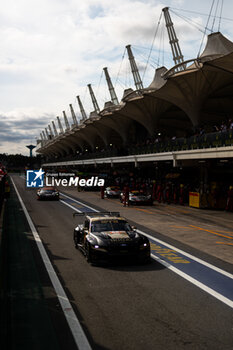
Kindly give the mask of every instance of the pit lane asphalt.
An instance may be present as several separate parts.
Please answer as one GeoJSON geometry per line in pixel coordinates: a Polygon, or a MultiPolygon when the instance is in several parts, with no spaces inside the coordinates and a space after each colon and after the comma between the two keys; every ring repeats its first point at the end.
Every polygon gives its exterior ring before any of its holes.
{"type": "MultiPolygon", "coordinates": [[[[25,181],[15,176],[13,178],[32,219],[47,250],[49,256],[87,334],[93,349],[232,349],[233,340],[232,321],[232,309],[207,294],[171,272],[156,262],[143,266],[133,265],[117,265],[106,267],[97,267],[88,265],[81,253],[75,250],[72,239],[73,229],[77,222],[72,219],[72,210],[58,202],[36,202],[35,191],[25,189],[25,181]]],[[[50,287],[44,286],[45,295],[50,287]]],[[[35,260],[39,260],[39,256],[35,256],[35,260]]]]}

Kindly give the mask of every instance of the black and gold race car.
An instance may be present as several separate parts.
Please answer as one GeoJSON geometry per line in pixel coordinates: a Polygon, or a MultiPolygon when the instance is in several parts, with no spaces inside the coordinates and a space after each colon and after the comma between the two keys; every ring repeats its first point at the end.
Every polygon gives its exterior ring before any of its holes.
{"type": "Polygon", "coordinates": [[[139,233],[117,212],[93,212],[89,213],[75,213],[72,215],[76,216],[83,217],[83,223],[78,225],[74,230],[74,235],[73,235],[75,247],[82,251],[88,262],[93,263],[108,260],[112,258],[119,258],[124,257],[135,258],[140,262],[144,263],[150,261],[150,243],[147,237],[139,233]]]}
{"type": "Polygon", "coordinates": [[[59,192],[55,187],[51,186],[45,186],[45,187],[38,189],[37,194],[37,200],[59,200],[59,192]]]}

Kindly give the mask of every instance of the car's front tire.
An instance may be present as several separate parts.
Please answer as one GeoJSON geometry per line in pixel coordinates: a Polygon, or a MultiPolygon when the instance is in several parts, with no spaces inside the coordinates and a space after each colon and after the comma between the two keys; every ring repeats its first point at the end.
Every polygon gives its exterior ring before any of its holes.
{"type": "Polygon", "coordinates": [[[74,235],[73,236],[75,248],[78,249],[78,240],[76,231],[74,231],[74,235]]]}
{"type": "Polygon", "coordinates": [[[85,255],[87,262],[91,264],[93,261],[91,249],[90,244],[86,244],[85,253],[85,255]]]}

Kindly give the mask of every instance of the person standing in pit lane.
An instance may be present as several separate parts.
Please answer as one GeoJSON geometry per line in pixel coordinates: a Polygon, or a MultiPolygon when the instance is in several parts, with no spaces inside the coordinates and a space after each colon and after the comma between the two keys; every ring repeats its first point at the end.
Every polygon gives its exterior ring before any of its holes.
{"type": "Polygon", "coordinates": [[[228,211],[233,212],[233,186],[230,186],[227,194],[227,200],[226,209],[224,210],[228,211]]]}
{"type": "Polygon", "coordinates": [[[184,185],[182,184],[180,184],[180,188],[179,199],[179,203],[180,205],[184,205],[184,185]]]}
{"type": "Polygon", "coordinates": [[[101,198],[102,199],[104,199],[104,190],[105,190],[104,186],[101,186],[101,192],[100,190],[101,198]]]}
{"type": "Polygon", "coordinates": [[[157,185],[156,184],[156,180],[153,180],[152,192],[152,196],[153,200],[156,200],[157,199],[156,194],[156,189],[157,185]]]}
{"type": "Polygon", "coordinates": [[[171,192],[171,188],[169,183],[167,183],[165,187],[165,202],[166,200],[167,204],[170,204],[171,202],[170,197],[171,193],[169,192],[171,192]]]}
{"type": "Polygon", "coordinates": [[[10,185],[7,179],[5,182],[5,198],[9,198],[10,196],[10,185]]]}
{"type": "Polygon", "coordinates": [[[129,188],[128,184],[126,184],[123,191],[124,195],[124,198],[123,203],[124,207],[129,206],[129,188]]]}
{"type": "Polygon", "coordinates": [[[156,196],[157,201],[158,201],[160,204],[163,199],[163,187],[161,183],[159,183],[157,187],[156,196]]]}

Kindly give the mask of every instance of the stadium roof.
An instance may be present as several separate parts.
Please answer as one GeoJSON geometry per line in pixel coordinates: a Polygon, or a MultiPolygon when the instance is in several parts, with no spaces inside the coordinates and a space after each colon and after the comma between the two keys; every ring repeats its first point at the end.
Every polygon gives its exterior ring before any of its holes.
{"type": "Polygon", "coordinates": [[[219,123],[232,116],[233,106],[233,43],[219,32],[209,34],[205,48],[199,57],[175,66],[168,70],[164,67],[157,68],[152,82],[147,88],[135,91],[131,89],[125,90],[123,98],[118,106],[108,102],[99,114],[92,112],[87,120],[58,136],[43,142],[37,148],[37,152],[50,156],[76,153],[77,150],[94,149],[112,144],[119,145],[136,142],[140,134],[151,136],[159,132],[168,135],[185,136],[198,126],[219,123]]]}

